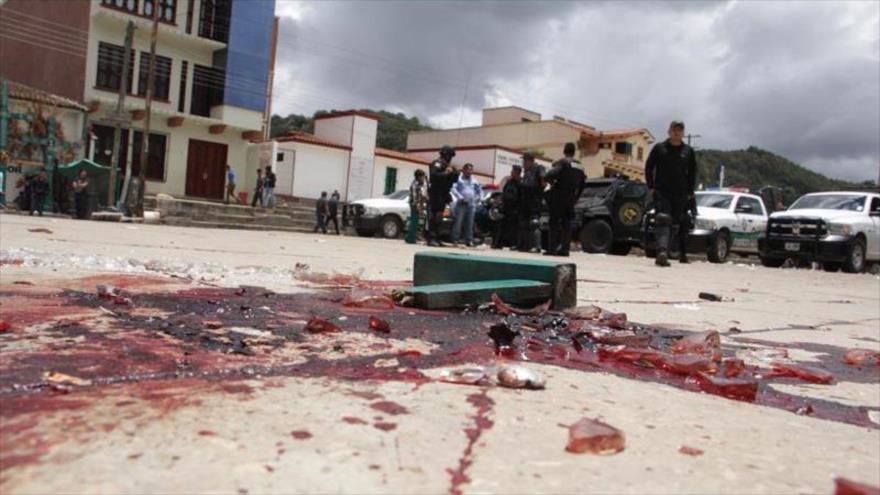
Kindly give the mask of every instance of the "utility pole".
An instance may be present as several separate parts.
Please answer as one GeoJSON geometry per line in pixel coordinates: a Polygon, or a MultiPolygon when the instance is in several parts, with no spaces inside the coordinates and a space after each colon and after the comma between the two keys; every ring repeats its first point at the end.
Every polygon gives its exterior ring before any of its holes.
{"type": "MultiPolygon", "coordinates": [[[[133,36],[135,28],[133,21],[129,21],[126,30],[124,49],[124,56],[122,66],[122,71],[115,116],[116,122],[116,129],[114,135],[113,151],[108,190],[108,206],[114,206],[115,200],[117,183],[117,170],[121,170],[123,164],[121,159],[120,146],[121,136],[123,129],[127,130],[129,127],[123,127],[123,123],[122,116],[124,112],[124,106],[128,83],[128,76],[130,61],[130,57],[133,41],[133,36]]],[[[127,185],[128,179],[124,183],[127,185]]],[[[94,145],[92,148],[94,154],[94,145]]],[[[127,171],[126,175],[131,173],[127,171]]]]}
{"type": "Polygon", "coordinates": [[[688,146],[691,146],[691,139],[694,138],[701,138],[702,136],[698,134],[687,134],[686,137],[688,146]]]}
{"type": "Polygon", "coordinates": [[[145,99],[145,121],[144,128],[142,133],[139,157],[139,177],[138,192],[134,215],[139,216],[143,216],[143,207],[145,188],[145,172],[147,165],[148,148],[151,116],[151,107],[155,81],[155,66],[156,50],[158,31],[159,11],[162,0],[153,0],[152,25],[150,52],[147,76],[147,85],[145,99]]]}

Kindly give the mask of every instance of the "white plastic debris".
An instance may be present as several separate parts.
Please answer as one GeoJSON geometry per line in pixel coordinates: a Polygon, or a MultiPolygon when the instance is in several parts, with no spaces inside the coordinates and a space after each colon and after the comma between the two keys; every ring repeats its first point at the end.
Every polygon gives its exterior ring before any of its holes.
{"type": "Polygon", "coordinates": [[[546,378],[540,373],[519,365],[510,365],[504,367],[498,372],[497,377],[499,384],[505,387],[512,388],[543,389],[546,384],[546,378]]]}

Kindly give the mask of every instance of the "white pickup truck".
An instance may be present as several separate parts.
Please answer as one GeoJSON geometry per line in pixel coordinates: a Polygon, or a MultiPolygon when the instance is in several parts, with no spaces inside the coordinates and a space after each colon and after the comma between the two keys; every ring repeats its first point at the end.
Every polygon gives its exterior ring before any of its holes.
{"type": "Polygon", "coordinates": [[[765,234],[759,240],[759,249],[762,262],[765,266],[774,267],[781,266],[787,258],[821,262],[825,271],[836,271],[842,268],[845,272],[856,273],[863,271],[867,263],[880,261],[880,194],[864,192],[824,192],[804,195],[792,204],[786,211],[773,213],[770,217],[765,234]]]}
{"type": "Polygon", "coordinates": [[[724,191],[696,192],[697,215],[694,232],[708,232],[708,258],[714,262],[725,262],[731,251],[744,256],[758,254],[758,237],[765,230],[768,217],[766,209],[761,197],[752,194],[724,191]]]}

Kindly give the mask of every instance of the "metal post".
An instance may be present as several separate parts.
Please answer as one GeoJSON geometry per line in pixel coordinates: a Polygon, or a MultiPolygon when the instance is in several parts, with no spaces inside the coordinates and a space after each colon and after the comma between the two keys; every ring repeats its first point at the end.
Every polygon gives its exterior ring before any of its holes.
{"type": "Polygon", "coordinates": [[[113,151],[108,188],[108,206],[114,205],[116,197],[117,179],[117,170],[121,170],[123,164],[121,159],[122,153],[120,153],[121,135],[123,131],[123,124],[121,117],[124,111],[124,106],[128,83],[128,76],[130,61],[130,57],[133,41],[133,36],[135,28],[133,21],[129,21],[126,30],[122,71],[115,116],[117,120],[114,135],[113,151]]]}
{"type": "Polygon", "coordinates": [[[148,149],[151,115],[151,107],[154,88],[156,47],[158,31],[159,11],[160,5],[162,0],[153,0],[152,25],[150,52],[147,79],[147,85],[145,99],[145,123],[141,138],[141,144],[139,160],[139,184],[138,193],[135,210],[135,215],[142,217],[145,188],[145,172],[147,164],[148,149]]]}

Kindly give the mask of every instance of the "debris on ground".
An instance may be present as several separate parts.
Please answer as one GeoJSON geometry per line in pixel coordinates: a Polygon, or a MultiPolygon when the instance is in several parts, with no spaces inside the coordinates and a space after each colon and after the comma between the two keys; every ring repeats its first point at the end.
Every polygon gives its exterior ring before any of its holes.
{"type": "Polygon", "coordinates": [[[338,332],[341,330],[336,325],[326,320],[322,319],[318,317],[313,317],[306,323],[305,330],[312,333],[325,333],[338,332]]]}
{"type": "Polygon", "coordinates": [[[625,437],[622,431],[599,420],[587,418],[583,418],[569,427],[569,439],[565,450],[572,453],[589,453],[601,455],[614,454],[623,451],[625,447],[625,437]]]}
{"type": "Polygon", "coordinates": [[[721,296],[713,293],[705,292],[700,292],[698,295],[699,299],[715,302],[721,302],[724,298],[721,296]]]}
{"type": "Polygon", "coordinates": [[[353,289],[343,297],[342,303],[344,306],[371,309],[393,309],[395,306],[394,301],[386,295],[362,289],[353,289]]]}
{"type": "Polygon", "coordinates": [[[10,324],[4,320],[0,320],[0,333],[3,333],[8,331],[12,328],[10,324]]]}
{"type": "Polygon", "coordinates": [[[768,378],[775,377],[788,377],[797,378],[808,382],[820,384],[830,384],[834,378],[832,374],[820,369],[814,367],[797,364],[790,362],[776,361],[771,364],[771,372],[764,376],[768,378]]]}
{"type": "Polygon", "coordinates": [[[835,495],[880,495],[880,487],[877,487],[862,483],[857,482],[841,477],[837,477],[834,479],[835,485],[835,495]]]}
{"type": "Polygon", "coordinates": [[[552,303],[552,299],[530,309],[520,309],[514,308],[508,305],[494,292],[491,296],[491,300],[495,307],[498,313],[505,315],[509,315],[513,314],[525,316],[540,316],[548,311],[552,303]]]}
{"type": "Polygon", "coordinates": [[[106,285],[98,285],[96,289],[98,297],[104,299],[109,300],[118,305],[132,305],[133,303],[132,299],[124,294],[121,290],[115,287],[106,285]]]}
{"type": "Polygon", "coordinates": [[[386,321],[371,315],[369,318],[369,328],[374,331],[382,333],[390,333],[391,329],[390,324],[386,321]]]}
{"type": "Polygon", "coordinates": [[[51,383],[62,384],[66,384],[80,386],[87,386],[91,384],[91,380],[86,380],[73,376],[61,373],[60,372],[46,371],[43,375],[43,380],[51,383]]]}
{"type": "Polygon", "coordinates": [[[37,233],[51,234],[54,232],[50,230],[45,228],[31,228],[33,229],[28,229],[28,232],[37,233]]]}
{"type": "Polygon", "coordinates": [[[673,354],[701,354],[709,356],[712,360],[717,362],[721,360],[721,346],[719,332],[712,330],[708,331],[697,333],[686,336],[675,342],[670,349],[673,354]]]}
{"type": "Polygon", "coordinates": [[[497,378],[500,385],[508,388],[543,389],[546,385],[546,378],[540,373],[520,365],[508,365],[498,371],[497,378]]]}
{"type": "Polygon", "coordinates": [[[844,356],[844,362],[850,365],[859,366],[866,364],[874,364],[880,367],[880,352],[866,349],[854,348],[847,351],[844,356]]]}
{"type": "Polygon", "coordinates": [[[439,381],[450,383],[472,385],[487,385],[491,384],[491,379],[485,368],[461,368],[452,370],[443,370],[440,375],[439,381]]]}

